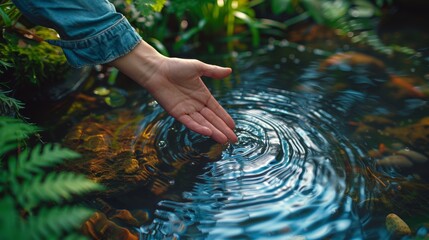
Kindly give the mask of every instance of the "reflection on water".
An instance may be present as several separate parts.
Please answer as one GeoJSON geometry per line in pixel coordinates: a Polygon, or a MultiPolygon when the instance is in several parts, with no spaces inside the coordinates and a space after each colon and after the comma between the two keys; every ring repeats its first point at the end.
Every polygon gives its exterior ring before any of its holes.
{"type": "MultiPolygon", "coordinates": [[[[391,164],[385,169],[379,166],[378,162],[405,149],[411,149],[424,154],[428,153],[427,145],[410,144],[399,139],[392,141],[392,133],[386,134],[388,127],[403,125],[404,117],[410,122],[418,120],[427,109],[426,96],[419,90],[426,87],[422,81],[395,82],[392,72],[381,60],[366,54],[345,53],[327,59],[328,52],[316,49],[306,49],[284,41],[275,46],[270,46],[256,54],[244,53],[236,58],[236,74],[229,85],[214,85],[214,92],[236,121],[239,142],[226,148],[218,161],[208,163],[200,171],[191,189],[183,191],[181,200],[163,200],[158,203],[153,221],[139,229],[142,239],[176,238],[193,239],[252,239],[256,238],[287,239],[299,238],[310,239],[332,238],[336,239],[369,238],[381,239],[390,236],[385,226],[385,218],[391,211],[409,219],[427,216],[429,206],[412,207],[414,201],[424,202],[428,192],[428,185],[420,182],[420,178],[400,171],[391,164]],[[390,119],[391,123],[382,122],[383,117],[390,119]],[[369,116],[379,121],[365,121],[369,116]],[[356,128],[356,122],[362,129],[356,128]]],[[[185,144],[179,140],[182,133],[178,132],[174,144],[185,144]]],[[[427,155],[422,158],[427,162],[427,155]]]]}
{"type": "Polygon", "coordinates": [[[198,176],[199,179],[191,191],[184,192],[182,201],[161,201],[156,212],[156,218],[153,223],[140,229],[145,238],[154,238],[181,236],[193,239],[223,239],[227,238],[244,239],[263,237],[269,237],[274,239],[301,235],[312,239],[333,236],[347,238],[361,235],[361,223],[357,213],[353,197],[365,198],[364,178],[355,174],[353,169],[360,165],[359,150],[340,135],[343,125],[336,121],[335,113],[325,112],[321,98],[314,96],[305,96],[272,89],[257,91],[233,91],[223,98],[236,122],[239,142],[225,149],[220,160],[207,164],[198,176]]]}
{"type": "MultiPolygon", "coordinates": [[[[228,58],[234,69],[233,77],[224,81],[206,81],[214,94],[236,121],[236,130],[239,140],[236,144],[220,146],[203,137],[191,132],[165,114],[153,100],[130,95],[128,108],[135,112],[133,117],[117,126],[113,125],[108,128],[112,136],[124,136],[116,142],[128,141],[126,158],[130,156],[137,162],[133,172],[145,172],[145,178],[152,181],[129,193],[106,200],[117,208],[149,208],[154,214],[145,224],[131,230],[139,232],[141,239],[324,239],[385,239],[391,235],[385,226],[385,217],[390,213],[395,213],[408,222],[416,236],[428,229],[422,225],[429,222],[429,206],[425,203],[429,194],[427,181],[429,132],[427,70],[429,58],[417,57],[400,62],[379,56],[364,49],[359,53],[349,45],[339,49],[321,49],[280,41],[255,52],[242,53],[228,58]],[[144,190],[146,186],[156,197],[151,197],[144,190]],[[124,129],[128,135],[120,134],[124,129]]],[[[97,129],[107,130],[100,121],[97,129]]],[[[111,152],[119,157],[125,155],[111,152]]]]}

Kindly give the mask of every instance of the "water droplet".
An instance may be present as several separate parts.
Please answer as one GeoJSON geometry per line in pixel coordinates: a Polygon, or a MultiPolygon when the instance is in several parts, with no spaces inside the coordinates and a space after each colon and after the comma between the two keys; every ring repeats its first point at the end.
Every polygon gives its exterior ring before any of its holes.
{"type": "Polygon", "coordinates": [[[168,145],[167,144],[165,141],[161,140],[160,142],[159,140],[158,147],[160,148],[164,148],[168,145]]]}
{"type": "Polygon", "coordinates": [[[158,105],[157,101],[154,100],[148,103],[149,108],[150,107],[154,107],[158,105]]]}

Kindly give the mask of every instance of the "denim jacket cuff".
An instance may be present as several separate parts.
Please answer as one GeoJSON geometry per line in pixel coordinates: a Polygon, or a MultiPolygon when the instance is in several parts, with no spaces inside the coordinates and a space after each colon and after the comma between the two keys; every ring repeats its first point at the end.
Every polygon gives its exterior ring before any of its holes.
{"type": "Polygon", "coordinates": [[[102,64],[107,63],[127,54],[139,44],[142,40],[141,36],[133,28],[125,17],[123,17],[110,27],[95,35],[87,38],[76,40],[46,40],[52,44],[61,47],[70,65],[77,68],[89,65],[102,64]]]}

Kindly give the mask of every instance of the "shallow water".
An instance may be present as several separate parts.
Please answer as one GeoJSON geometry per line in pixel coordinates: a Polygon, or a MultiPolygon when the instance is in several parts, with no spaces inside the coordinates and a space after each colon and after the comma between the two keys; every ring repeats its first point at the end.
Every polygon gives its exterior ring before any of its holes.
{"type": "MultiPolygon", "coordinates": [[[[205,138],[195,135],[165,116],[152,129],[159,158],[171,165],[176,159],[189,158],[191,164],[199,164],[200,168],[192,169],[194,177],[189,177],[186,171],[176,176],[170,187],[176,196],[165,194],[165,200],[161,195],[154,210],[153,220],[139,229],[142,239],[180,238],[189,239],[250,239],[261,238],[280,239],[291,238],[320,239],[385,238],[389,235],[384,226],[384,217],[393,210],[386,206],[386,210],[375,208],[372,202],[384,197],[382,192],[393,187],[375,183],[374,174],[383,170],[375,167],[376,158],[368,156],[368,151],[378,146],[377,140],[356,138],[348,123],[367,114],[390,114],[395,111],[395,118],[418,118],[427,108],[426,100],[407,97],[392,105],[383,92],[383,86],[388,80],[384,72],[369,71],[366,66],[341,66],[333,72],[318,71],[320,63],[325,57],[323,51],[304,51],[283,41],[263,49],[258,53],[245,53],[235,57],[235,77],[227,82],[209,83],[215,95],[236,121],[239,142],[226,147],[217,161],[201,163],[182,152],[188,147],[199,150],[198,142],[206,142],[205,138]],[[349,80],[348,86],[338,91],[332,89],[333,83],[349,80]]],[[[399,176],[398,183],[408,175],[399,175],[393,170],[387,170],[386,176],[399,176]]],[[[162,110],[152,110],[147,119],[156,119],[162,110]]],[[[411,213],[403,218],[412,218],[423,213],[409,209],[411,213]]],[[[141,129],[145,129],[148,122],[141,122],[141,129]]],[[[132,205],[138,206],[135,196],[132,205]]],[[[400,185],[392,180],[389,185],[400,185]]]]}
{"type": "MultiPolygon", "coordinates": [[[[264,237],[283,239],[287,236],[301,235],[312,239],[333,236],[347,238],[361,235],[361,223],[356,211],[356,205],[351,198],[355,195],[365,196],[364,178],[355,173],[353,169],[356,165],[361,165],[359,149],[341,135],[342,124],[335,119],[336,109],[329,112],[323,109],[322,97],[299,94],[273,89],[263,90],[242,90],[232,91],[222,98],[236,122],[239,142],[226,148],[223,152],[220,160],[206,164],[199,174],[198,179],[192,189],[183,193],[183,201],[161,201],[155,213],[156,218],[152,224],[141,228],[142,233],[148,234],[147,238],[173,237],[178,236],[195,239],[222,239],[231,238],[246,239],[264,237]]],[[[166,147],[178,144],[174,141],[165,143],[166,147]]]]}
{"type": "Polygon", "coordinates": [[[132,149],[150,149],[164,166],[183,169],[163,180],[166,190],[150,200],[140,187],[126,195],[116,196],[107,200],[113,207],[135,209],[144,208],[153,213],[148,223],[137,229],[142,239],[372,239],[384,239],[390,236],[386,229],[384,218],[391,212],[398,214],[417,232],[424,223],[428,223],[429,207],[426,202],[428,194],[427,173],[412,168],[405,171],[391,166],[378,166],[376,162],[401,150],[408,149],[428,157],[429,150],[425,141],[405,141],[398,136],[376,133],[387,132],[386,127],[402,127],[416,122],[428,115],[428,95],[416,96],[412,89],[404,90],[404,86],[392,84],[391,75],[409,76],[422,80],[413,83],[422,94],[428,88],[429,58],[421,56],[398,61],[350,44],[338,42],[321,48],[319,44],[298,45],[285,41],[273,42],[257,51],[233,54],[225,57],[207,58],[207,61],[233,66],[234,72],[232,78],[221,81],[206,80],[209,88],[236,121],[237,144],[227,145],[215,158],[201,159],[201,153],[211,151],[215,144],[203,137],[191,132],[165,114],[150,97],[141,97],[141,92],[127,96],[128,103],[125,107],[145,117],[134,128],[135,138],[130,144],[132,149]],[[352,51],[360,51],[381,60],[386,66],[381,68],[364,61],[358,64],[337,63],[324,71],[320,67],[332,53],[352,51]],[[381,116],[391,121],[365,121],[365,116],[381,116]]]}

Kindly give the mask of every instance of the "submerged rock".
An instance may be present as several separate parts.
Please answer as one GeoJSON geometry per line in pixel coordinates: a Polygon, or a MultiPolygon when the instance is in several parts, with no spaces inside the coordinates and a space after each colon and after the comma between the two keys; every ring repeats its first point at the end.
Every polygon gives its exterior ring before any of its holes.
{"type": "Polygon", "coordinates": [[[391,213],[387,215],[386,220],[386,226],[387,230],[395,236],[400,236],[409,235],[411,234],[411,230],[410,228],[400,217],[393,213],[391,213]]]}
{"type": "Polygon", "coordinates": [[[114,222],[108,219],[105,214],[100,212],[96,212],[89,220],[84,223],[82,227],[82,231],[85,235],[97,240],[107,239],[118,240],[138,240],[137,234],[133,234],[127,229],[118,225],[114,222]]]}
{"type": "Polygon", "coordinates": [[[393,137],[399,139],[404,143],[410,146],[414,146],[417,151],[422,151],[422,154],[428,154],[427,146],[429,146],[429,117],[426,117],[415,123],[406,126],[398,127],[387,127],[386,129],[382,130],[382,134],[389,137],[393,137]]]}
{"type": "Polygon", "coordinates": [[[397,150],[396,154],[404,156],[411,160],[412,162],[420,164],[426,163],[428,160],[428,158],[424,155],[415,151],[408,149],[403,149],[398,151],[397,150]]]}
{"type": "Polygon", "coordinates": [[[67,170],[82,173],[95,182],[101,183],[107,187],[106,195],[110,195],[128,191],[141,186],[157,195],[165,193],[171,184],[179,171],[191,161],[208,160],[214,160],[219,157],[222,152],[222,148],[208,142],[200,143],[206,147],[196,150],[189,146],[179,149],[180,153],[178,159],[174,159],[170,162],[160,159],[160,149],[155,138],[156,121],[148,124],[145,129],[141,129],[140,124],[144,117],[128,109],[119,109],[99,115],[92,114],[86,117],[72,127],[63,140],[63,144],[67,147],[78,152],[82,155],[80,159],[68,162],[62,167],[67,170]]]}
{"type": "Polygon", "coordinates": [[[391,166],[399,168],[409,168],[413,166],[413,164],[407,157],[399,155],[393,155],[385,157],[375,163],[379,166],[391,166]]]}

